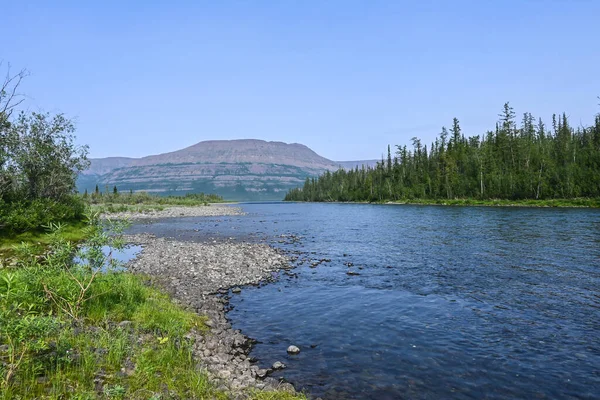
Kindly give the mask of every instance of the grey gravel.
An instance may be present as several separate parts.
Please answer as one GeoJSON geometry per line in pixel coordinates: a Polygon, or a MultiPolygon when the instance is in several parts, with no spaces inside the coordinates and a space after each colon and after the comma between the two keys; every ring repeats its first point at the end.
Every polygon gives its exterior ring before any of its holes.
{"type": "MultiPolygon", "coordinates": [[[[194,343],[193,351],[199,368],[205,369],[217,386],[226,389],[237,398],[246,398],[249,389],[276,389],[294,391],[293,386],[268,376],[269,371],[252,364],[248,355],[253,343],[238,330],[233,330],[225,315],[225,307],[228,301],[223,296],[230,289],[271,280],[275,271],[291,268],[287,257],[276,250],[264,244],[232,243],[219,243],[215,244],[184,242],[155,237],[147,234],[124,237],[128,242],[141,245],[143,249],[137,257],[126,265],[129,270],[154,276],[176,301],[202,315],[206,315],[210,319],[205,323],[210,329],[209,333],[194,332],[190,334],[194,343]]],[[[286,368],[282,363],[274,363],[273,369],[286,368]]]]}
{"type": "Polygon", "coordinates": [[[211,204],[207,206],[167,206],[162,210],[156,210],[140,212],[135,212],[131,211],[103,214],[102,218],[118,219],[139,220],[186,217],[202,217],[243,215],[245,214],[240,207],[236,207],[220,204],[211,204]]]}

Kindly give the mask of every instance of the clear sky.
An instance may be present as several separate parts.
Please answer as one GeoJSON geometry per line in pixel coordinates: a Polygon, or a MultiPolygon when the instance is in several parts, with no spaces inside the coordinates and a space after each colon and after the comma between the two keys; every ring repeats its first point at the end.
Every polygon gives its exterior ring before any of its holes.
{"type": "Polygon", "coordinates": [[[449,126],[454,116],[458,117],[466,135],[480,134],[492,129],[504,102],[510,101],[518,114],[528,111],[549,122],[552,113],[566,112],[574,125],[590,123],[599,109],[597,97],[600,93],[600,0],[408,1],[311,1],[307,0],[235,1],[122,1],[2,0],[0,8],[0,58],[32,73],[21,88],[28,96],[28,109],[64,113],[76,119],[78,143],[90,144],[90,156],[141,156],[176,150],[203,140],[249,138],[303,143],[329,159],[340,160],[379,158],[389,144],[408,144],[414,135],[429,144],[444,125],[449,126]]]}

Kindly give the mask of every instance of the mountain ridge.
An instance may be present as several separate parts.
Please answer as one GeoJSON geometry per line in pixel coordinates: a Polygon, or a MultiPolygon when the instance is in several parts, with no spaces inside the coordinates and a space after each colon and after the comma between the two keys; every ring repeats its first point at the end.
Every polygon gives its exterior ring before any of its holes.
{"type": "Polygon", "coordinates": [[[94,158],[90,159],[92,165],[82,174],[87,175],[96,174],[100,175],[119,168],[166,164],[199,163],[261,163],[289,165],[314,169],[333,170],[338,169],[338,164],[321,156],[303,144],[274,141],[267,141],[255,139],[237,139],[233,140],[215,140],[203,141],[179,150],[136,158],[130,157],[116,157],[94,158]]]}
{"type": "Polygon", "coordinates": [[[120,191],[143,191],[167,194],[182,194],[194,192],[217,193],[230,200],[281,200],[289,189],[303,185],[307,178],[315,177],[327,171],[334,171],[340,168],[339,164],[321,156],[303,144],[253,139],[238,139],[236,140],[210,140],[197,143],[179,150],[137,158],[125,157],[111,157],[92,159],[90,167],[79,176],[78,187],[79,191],[94,190],[96,185],[104,189],[117,186],[120,191]]]}

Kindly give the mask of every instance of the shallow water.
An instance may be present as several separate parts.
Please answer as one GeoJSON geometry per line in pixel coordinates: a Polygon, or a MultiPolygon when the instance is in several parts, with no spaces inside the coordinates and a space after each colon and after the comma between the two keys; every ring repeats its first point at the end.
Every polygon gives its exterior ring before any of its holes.
{"type": "Polygon", "coordinates": [[[525,208],[408,206],[292,203],[242,205],[248,216],[208,218],[179,218],[131,227],[132,233],[145,231],[186,240],[212,241],[231,240],[264,241],[298,256],[298,267],[290,274],[282,274],[278,282],[257,288],[251,286],[232,298],[229,316],[234,327],[259,341],[251,353],[263,368],[282,360],[289,368],[274,374],[323,399],[352,398],[396,399],[401,398],[600,398],[600,211],[583,209],[543,209],[525,208]],[[286,347],[293,343],[303,350],[296,356],[286,355],[286,347]],[[360,275],[347,275],[348,270],[360,275]]]}
{"type": "MultiPolygon", "coordinates": [[[[111,258],[115,260],[119,263],[115,270],[123,270],[126,263],[134,259],[142,250],[142,246],[138,245],[133,245],[131,244],[126,246],[119,250],[114,249],[108,246],[103,246],[102,250],[107,260],[111,258]]],[[[75,263],[82,263],[82,261],[79,257],[75,257],[74,260],[75,263]]],[[[100,270],[105,271],[108,269],[109,263],[107,262],[105,266],[100,270]]],[[[85,247],[83,250],[85,251],[85,247]]]]}

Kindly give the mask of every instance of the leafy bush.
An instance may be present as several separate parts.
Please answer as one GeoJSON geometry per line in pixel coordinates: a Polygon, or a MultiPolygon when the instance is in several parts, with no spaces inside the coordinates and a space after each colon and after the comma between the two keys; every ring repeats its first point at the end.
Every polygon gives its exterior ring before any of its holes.
{"type": "Polygon", "coordinates": [[[31,201],[23,200],[19,200],[8,202],[0,202],[0,226],[5,232],[12,233],[41,230],[45,226],[51,223],[82,220],[85,212],[85,204],[79,196],[69,195],[58,201],[47,198],[36,199],[31,201]]]}

